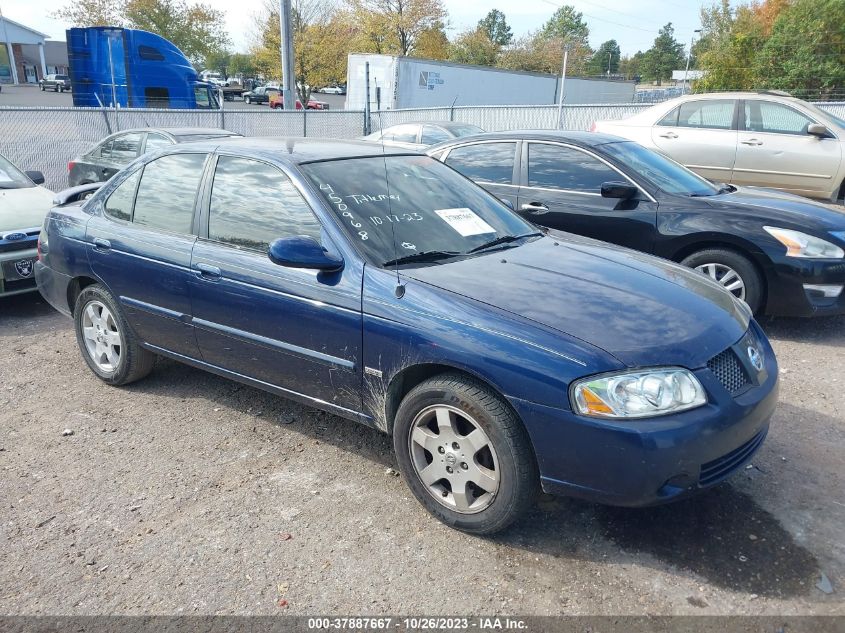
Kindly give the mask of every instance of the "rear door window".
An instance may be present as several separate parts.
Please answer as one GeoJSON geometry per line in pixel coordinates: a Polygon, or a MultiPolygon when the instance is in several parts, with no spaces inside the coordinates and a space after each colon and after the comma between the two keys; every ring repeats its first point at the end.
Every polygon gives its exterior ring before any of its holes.
{"type": "Polygon", "coordinates": [[[131,220],[133,204],[138,183],[142,170],[139,169],[116,188],[110,195],[106,201],[105,206],[105,211],[107,215],[113,218],[127,222],[131,220]]]}
{"type": "Polygon", "coordinates": [[[149,152],[168,147],[174,143],[169,138],[159,134],[152,133],[148,133],[146,142],[145,151],[149,152]]]}
{"type": "Polygon", "coordinates": [[[186,234],[191,232],[196,198],[206,158],[206,154],[174,154],[159,158],[149,163],[144,167],[135,202],[133,220],[135,224],[176,233],[186,234]]]}
{"type": "Polygon", "coordinates": [[[528,186],[535,187],[581,192],[600,193],[602,184],[606,182],[625,180],[618,173],[600,160],[578,149],[549,144],[531,143],[528,149],[528,186]]]}
{"type": "Polygon", "coordinates": [[[109,156],[114,162],[121,163],[128,163],[138,156],[140,150],[143,133],[131,133],[116,137],[112,142],[109,156]]]}
{"type": "Polygon", "coordinates": [[[457,147],[451,150],[448,155],[445,163],[465,176],[476,182],[503,184],[512,184],[514,161],[516,146],[516,142],[498,142],[496,143],[482,143],[457,147]]]}
{"type": "Polygon", "coordinates": [[[308,205],[285,174],[273,166],[256,160],[226,156],[221,156],[218,161],[214,176],[210,201],[208,228],[209,239],[229,244],[237,247],[266,252],[271,242],[279,237],[305,235],[320,241],[321,226],[308,205]]]}
{"type": "Polygon", "coordinates": [[[683,103],[679,107],[677,127],[731,130],[733,127],[733,121],[736,101],[729,99],[709,99],[683,103]]]}

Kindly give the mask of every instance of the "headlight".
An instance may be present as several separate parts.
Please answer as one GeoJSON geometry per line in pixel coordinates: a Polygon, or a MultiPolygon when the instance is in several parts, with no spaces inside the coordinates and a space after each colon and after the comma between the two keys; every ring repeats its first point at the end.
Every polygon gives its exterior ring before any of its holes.
{"type": "Polygon", "coordinates": [[[787,256],[799,258],[826,259],[839,259],[845,257],[845,251],[838,246],[822,239],[797,231],[767,226],[763,226],[765,230],[787,248],[787,256]]]}
{"type": "Polygon", "coordinates": [[[571,388],[572,409],[580,414],[595,417],[625,419],[658,416],[690,409],[703,405],[708,401],[704,390],[697,378],[688,370],[680,368],[663,368],[601,375],[576,381],[571,388]]]}

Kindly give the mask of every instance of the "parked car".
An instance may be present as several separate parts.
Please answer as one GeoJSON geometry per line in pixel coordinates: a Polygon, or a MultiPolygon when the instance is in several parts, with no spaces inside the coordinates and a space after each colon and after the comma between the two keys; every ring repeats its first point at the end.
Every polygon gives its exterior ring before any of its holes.
{"type": "Polygon", "coordinates": [[[269,103],[271,97],[274,95],[280,94],[281,89],[277,87],[267,86],[259,86],[247,92],[243,93],[243,99],[246,104],[260,104],[269,103]]]}
{"type": "Polygon", "coordinates": [[[325,94],[346,95],[346,86],[335,85],[333,86],[327,86],[320,89],[317,92],[325,94]]]}
{"type": "Polygon", "coordinates": [[[715,185],[661,154],[625,139],[597,133],[540,131],[492,133],[455,141],[430,148],[429,152],[514,207],[525,219],[540,225],[603,240],[670,259],[710,276],[757,312],[780,315],[811,316],[845,313],[845,211],[775,190],[715,185]]]}
{"type": "Polygon", "coordinates": [[[39,81],[39,86],[41,91],[45,91],[47,89],[51,89],[55,92],[71,91],[71,80],[68,75],[58,74],[49,74],[39,81]]]}
{"type": "Polygon", "coordinates": [[[34,265],[37,254],[36,248],[38,235],[45,217],[52,206],[53,193],[40,185],[44,183],[42,172],[34,171],[23,172],[0,154],[0,298],[36,290],[34,271],[34,265]]]}
{"type": "Polygon", "coordinates": [[[845,175],[843,144],[845,140],[845,121],[826,112],[809,103],[782,93],[762,92],[758,93],[724,93],[689,95],[658,104],[628,119],[596,122],[592,130],[624,137],[661,152],[709,179],[736,185],[753,185],[776,188],[800,195],[831,201],[843,198],[845,175]]]}
{"type": "Polygon", "coordinates": [[[97,182],[105,182],[121,169],[143,153],[167,147],[173,144],[212,139],[220,140],[240,136],[233,132],[215,128],[139,128],[122,131],[108,136],[83,155],[73,158],[68,164],[68,181],[70,187],[97,182]]]}
{"type": "Polygon", "coordinates": [[[392,433],[398,464],[411,491],[435,517],[456,528],[477,533],[499,531],[531,505],[538,489],[632,507],[683,498],[723,480],[746,463],[763,442],[777,398],[777,362],[769,343],[745,304],[705,277],[664,260],[558,231],[540,232],[485,191],[432,158],[360,142],[319,139],[252,139],[178,146],[137,160],[85,202],[54,208],[44,225],[36,274],[41,294],[59,311],[73,316],[81,355],[93,373],[107,383],[120,386],[145,377],[159,354],[392,433]]]}
{"type": "Polygon", "coordinates": [[[387,144],[408,149],[424,149],[432,145],[457,138],[483,133],[485,131],[477,126],[464,123],[436,121],[438,122],[417,122],[394,125],[363,137],[362,140],[387,144]]]}
{"type": "MultiPolygon", "coordinates": [[[[284,109],[284,102],[283,93],[279,92],[271,96],[269,104],[271,109],[284,109]]],[[[309,98],[307,108],[313,110],[329,110],[329,105],[328,103],[309,98]]],[[[298,97],[295,101],[295,109],[300,110],[302,109],[302,104],[298,97]]]]}

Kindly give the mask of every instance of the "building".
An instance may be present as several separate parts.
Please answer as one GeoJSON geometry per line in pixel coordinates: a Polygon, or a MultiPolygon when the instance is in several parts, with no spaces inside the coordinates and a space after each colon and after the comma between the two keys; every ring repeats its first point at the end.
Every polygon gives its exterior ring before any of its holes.
{"type": "Polygon", "coordinates": [[[0,17],[0,83],[35,84],[48,74],[66,74],[68,70],[68,61],[65,41],[46,41],[49,36],[5,17],[0,17]]]}

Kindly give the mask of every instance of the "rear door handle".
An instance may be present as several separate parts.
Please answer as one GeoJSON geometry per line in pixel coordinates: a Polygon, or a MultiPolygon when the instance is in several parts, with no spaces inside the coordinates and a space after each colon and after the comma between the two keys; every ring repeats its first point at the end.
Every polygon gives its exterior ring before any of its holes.
{"type": "Polygon", "coordinates": [[[751,146],[759,146],[763,144],[763,142],[755,138],[741,141],[739,141],[743,144],[751,146]]]}
{"type": "Polygon", "coordinates": [[[112,248],[109,240],[101,238],[94,238],[93,243],[96,250],[104,251],[108,251],[112,248]]]}
{"type": "Polygon", "coordinates": [[[672,132],[668,132],[664,134],[659,135],[661,136],[660,137],[668,139],[677,139],[678,137],[677,133],[672,132]]]}
{"type": "Polygon", "coordinates": [[[215,266],[203,263],[196,264],[196,269],[200,277],[208,279],[217,279],[221,278],[222,274],[221,269],[215,266]]]}
{"type": "Polygon", "coordinates": [[[536,202],[532,202],[520,205],[520,210],[527,211],[533,214],[544,214],[549,212],[549,208],[545,204],[536,202]]]}

